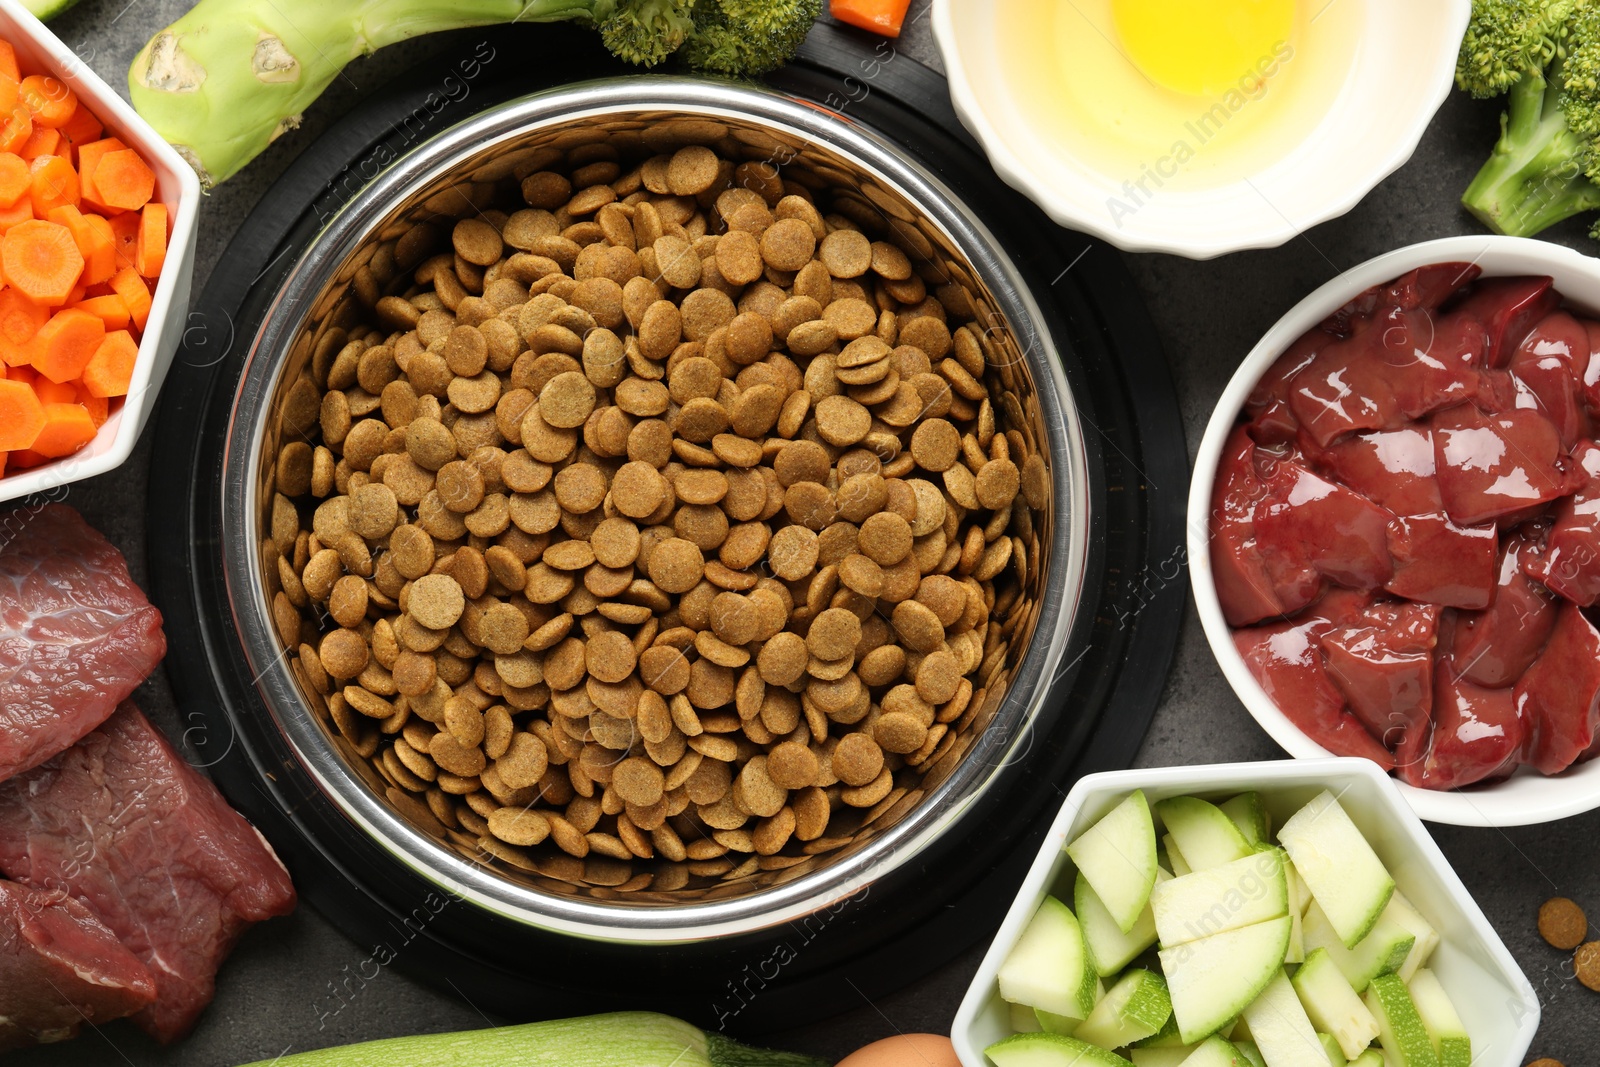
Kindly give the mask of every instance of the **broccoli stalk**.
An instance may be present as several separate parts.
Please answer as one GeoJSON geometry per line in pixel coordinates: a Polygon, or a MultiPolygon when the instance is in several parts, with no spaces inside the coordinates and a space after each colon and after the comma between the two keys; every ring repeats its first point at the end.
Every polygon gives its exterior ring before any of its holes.
{"type": "Polygon", "coordinates": [[[1463,205],[1496,233],[1529,237],[1571,216],[1600,209],[1600,87],[1600,8],[1590,0],[1474,0],[1471,22],[1458,59],[1457,82],[1476,97],[1509,96],[1500,138],[1489,158],[1461,198],[1463,205]]]}
{"type": "Polygon", "coordinates": [[[645,67],[657,66],[681,48],[695,68],[732,76],[751,76],[771,70],[791,57],[820,12],[821,0],[697,0],[626,0],[200,0],[190,11],[152,38],[136,56],[129,70],[129,91],[136,110],[192,164],[207,188],[233,175],[283,133],[298,126],[301,114],[353,59],[398,41],[441,30],[517,22],[582,21],[595,27],[606,47],[621,59],[645,67]]]}

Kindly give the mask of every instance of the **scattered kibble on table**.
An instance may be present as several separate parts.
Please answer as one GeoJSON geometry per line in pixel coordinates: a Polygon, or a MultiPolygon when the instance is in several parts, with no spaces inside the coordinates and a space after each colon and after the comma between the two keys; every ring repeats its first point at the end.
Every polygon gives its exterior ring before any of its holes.
{"type": "Polygon", "coordinates": [[[1556,897],[1547,901],[1540,907],[1538,915],[1538,928],[1541,935],[1551,946],[1564,950],[1573,950],[1583,943],[1588,928],[1585,914],[1581,907],[1568,898],[1556,897]]]}

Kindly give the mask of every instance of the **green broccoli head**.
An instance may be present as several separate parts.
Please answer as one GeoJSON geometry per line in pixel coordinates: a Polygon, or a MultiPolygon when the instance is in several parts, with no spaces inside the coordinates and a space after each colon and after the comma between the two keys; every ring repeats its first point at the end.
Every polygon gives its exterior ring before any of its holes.
{"type": "Polygon", "coordinates": [[[628,62],[647,67],[659,65],[681,46],[695,28],[691,13],[695,0],[601,0],[595,6],[594,19],[603,42],[609,51],[628,62]]]}
{"type": "Polygon", "coordinates": [[[793,57],[822,10],[822,0],[697,0],[693,11],[694,29],[684,47],[682,55],[692,67],[706,72],[736,77],[754,77],[775,69],[793,57]]]}
{"type": "Polygon", "coordinates": [[[1571,16],[1562,49],[1564,54],[1556,74],[1560,90],[1559,105],[1569,128],[1574,134],[1591,139],[1584,168],[1591,178],[1600,178],[1600,109],[1600,4],[1587,3],[1571,16]]]}
{"type": "Polygon", "coordinates": [[[1469,25],[1459,53],[1456,78],[1459,86],[1478,98],[1502,95],[1526,75],[1538,75],[1558,53],[1575,12],[1588,7],[1588,0],[1474,0],[1469,25]]]}

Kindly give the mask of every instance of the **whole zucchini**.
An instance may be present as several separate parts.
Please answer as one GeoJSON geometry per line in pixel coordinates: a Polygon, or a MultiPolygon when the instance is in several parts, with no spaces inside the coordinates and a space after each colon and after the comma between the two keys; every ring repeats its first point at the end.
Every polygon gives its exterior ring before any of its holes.
{"type": "Polygon", "coordinates": [[[248,1067],[542,1067],[826,1067],[825,1061],[797,1054],[750,1048],[667,1015],[644,1012],[620,1012],[481,1030],[392,1038],[289,1055],[248,1067]]]}

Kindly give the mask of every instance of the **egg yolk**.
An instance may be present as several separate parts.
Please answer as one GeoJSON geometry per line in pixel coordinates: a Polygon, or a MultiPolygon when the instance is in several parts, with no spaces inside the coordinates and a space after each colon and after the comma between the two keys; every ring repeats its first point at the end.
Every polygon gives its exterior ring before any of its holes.
{"type": "Polygon", "coordinates": [[[1238,86],[1242,78],[1258,77],[1261,61],[1272,56],[1276,47],[1289,39],[1293,26],[1296,0],[1112,0],[1113,19],[1121,46],[1130,60],[1153,82],[1179,93],[1212,97],[1238,86]]]}

